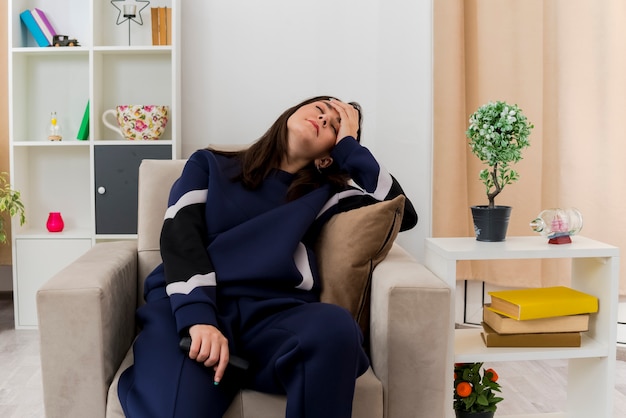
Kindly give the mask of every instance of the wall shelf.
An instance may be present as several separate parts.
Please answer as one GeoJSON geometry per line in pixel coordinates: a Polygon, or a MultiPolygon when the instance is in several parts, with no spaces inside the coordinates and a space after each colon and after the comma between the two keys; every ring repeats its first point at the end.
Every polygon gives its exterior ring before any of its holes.
{"type": "Polygon", "coordinates": [[[128,25],[116,25],[117,11],[108,1],[90,0],[77,2],[73,0],[10,0],[8,17],[9,43],[9,144],[12,186],[21,192],[26,209],[27,223],[22,227],[13,219],[13,226],[15,314],[16,328],[35,328],[37,324],[35,310],[35,292],[61,265],[56,259],[71,262],[97,241],[136,238],[136,195],[138,166],[143,158],[180,158],[180,0],[164,0],[154,7],[166,5],[172,9],[172,45],[152,46],[150,7],[142,11],[143,25],[131,24],[132,46],[128,46],[128,25]],[[169,106],[168,124],[161,140],[154,141],[128,141],[101,123],[102,112],[124,104],[156,104],[169,106]],[[45,12],[57,32],[78,40],[80,47],[38,47],[18,16],[24,10],[38,8],[45,12]],[[65,223],[64,232],[50,234],[45,228],[48,212],[61,212],[65,223]],[[53,110],[62,128],[63,141],[48,141],[46,130],[53,110]],[[88,102],[90,106],[89,138],[84,141],[76,138],[88,102]],[[40,268],[33,271],[22,264],[36,259],[40,268]]]}

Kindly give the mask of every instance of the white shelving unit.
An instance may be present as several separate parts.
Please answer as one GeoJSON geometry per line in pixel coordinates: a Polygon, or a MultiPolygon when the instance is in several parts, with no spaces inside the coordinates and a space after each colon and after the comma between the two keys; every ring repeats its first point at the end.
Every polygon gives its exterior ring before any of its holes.
{"type": "MultiPolygon", "coordinates": [[[[485,347],[480,336],[480,329],[466,329],[456,330],[452,319],[449,330],[455,342],[448,354],[450,392],[446,394],[445,408],[448,418],[453,417],[453,362],[485,362],[560,359],[568,359],[567,410],[559,413],[543,414],[515,415],[516,418],[544,417],[593,418],[613,418],[613,399],[616,346],[616,328],[618,293],[619,250],[615,247],[580,236],[574,236],[572,244],[558,245],[548,244],[545,238],[539,236],[527,237],[508,237],[505,242],[495,243],[480,242],[472,238],[426,238],[425,263],[428,268],[447,282],[454,293],[457,276],[456,266],[458,261],[465,260],[550,259],[572,259],[571,287],[599,297],[599,313],[591,315],[589,331],[584,334],[581,348],[507,348],[485,347]]],[[[449,317],[454,318],[454,302],[449,317]]]]}
{"type": "MultiPolygon", "coordinates": [[[[27,224],[22,227],[13,222],[13,281],[16,329],[37,327],[35,293],[42,283],[98,241],[137,238],[127,226],[124,232],[109,232],[111,226],[103,226],[103,220],[123,220],[137,216],[124,205],[135,203],[126,190],[123,198],[119,196],[119,211],[109,199],[104,206],[101,202],[119,195],[113,186],[107,187],[106,195],[98,192],[106,178],[103,173],[109,165],[117,184],[136,186],[136,165],[143,158],[180,158],[180,0],[152,1],[141,13],[142,25],[130,22],[130,46],[128,22],[117,25],[118,11],[108,0],[9,0],[8,5],[9,57],[9,143],[12,185],[21,192],[27,213],[27,224]],[[169,106],[169,121],[163,136],[157,141],[124,141],[101,122],[102,112],[122,104],[157,104],[169,106]],[[79,40],[79,47],[38,47],[18,15],[25,9],[39,8],[45,12],[57,32],[79,40]],[[172,8],[172,45],[152,46],[151,8],[164,6],[172,8]],[[51,111],[56,111],[63,133],[63,141],[48,142],[46,129],[51,111]],[[62,233],[49,233],[44,225],[51,211],[61,212],[66,227],[62,233]],[[89,140],[76,140],[87,102],[90,106],[89,140]],[[119,166],[124,160],[129,166],[119,166]]],[[[146,3],[136,3],[139,9],[146,3]]]]}

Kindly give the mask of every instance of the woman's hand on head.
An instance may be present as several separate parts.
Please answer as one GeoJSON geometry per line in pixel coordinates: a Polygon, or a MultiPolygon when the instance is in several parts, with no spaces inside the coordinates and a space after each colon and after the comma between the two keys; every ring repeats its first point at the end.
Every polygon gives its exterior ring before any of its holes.
{"type": "Polygon", "coordinates": [[[357,138],[359,127],[359,111],[349,104],[336,99],[329,100],[330,105],[339,113],[340,121],[340,127],[337,136],[336,144],[338,143],[344,138],[351,135],[353,138],[357,138]]]}
{"type": "Polygon", "coordinates": [[[222,379],[229,360],[229,354],[228,341],[220,331],[215,326],[202,324],[193,325],[189,330],[190,336],[192,341],[189,353],[189,357],[193,360],[203,363],[207,367],[213,367],[215,374],[214,382],[218,383],[222,379]]]}

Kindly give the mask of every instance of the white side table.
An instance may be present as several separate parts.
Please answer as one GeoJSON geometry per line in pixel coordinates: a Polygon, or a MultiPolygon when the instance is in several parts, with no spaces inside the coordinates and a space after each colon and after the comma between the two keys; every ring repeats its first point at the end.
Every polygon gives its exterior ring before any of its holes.
{"type": "Polygon", "coordinates": [[[452,319],[449,328],[454,344],[448,351],[449,378],[449,390],[446,394],[445,402],[446,418],[453,418],[453,363],[458,362],[479,362],[568,359],[567,410],[554,414],[537,414],[515,415],[515,418],[530,417],[613,418],[613,394],[615,378],[617,306],[618,302],[619,258],[619,248],[580,236],[574,236],[571,244],[556,245],[548,244],[547,239],[540,236],[526,237],[508,237],[505,241],[496,243],[480,242],[472,238],[427,238],[425,244],[425,263],[428,268],[447,282],[453,293],[449,317],[454,318],[454,294],[456,286],[457,262],[463,260],[543,259],[558,258],[572,259],[571,287],[599,297],[599,313],[591,315],[589,332],[584,333],[581,347],[569,348],[509,348],[485,347],[480,336],[480,329],[470,329],[456,330],[452,319]]]}

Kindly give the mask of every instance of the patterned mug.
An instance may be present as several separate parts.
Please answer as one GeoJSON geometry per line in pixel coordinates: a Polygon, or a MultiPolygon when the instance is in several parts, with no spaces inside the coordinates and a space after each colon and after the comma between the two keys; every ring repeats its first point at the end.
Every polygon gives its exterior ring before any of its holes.
{"type": "Polygon", "coordinates": [[[158,140],[164,131],[168,121],[168,106],[160,105],[119,105],[114,109],[109,109],[104,112],[102,116],[102,121],[105,126],[118,133],[124,138],[130,140],[158,140]],[[116,117],[117,125],[112,123],[107,120],[107,115],[112,115],[116,117]]]}

